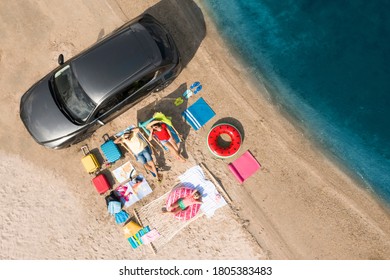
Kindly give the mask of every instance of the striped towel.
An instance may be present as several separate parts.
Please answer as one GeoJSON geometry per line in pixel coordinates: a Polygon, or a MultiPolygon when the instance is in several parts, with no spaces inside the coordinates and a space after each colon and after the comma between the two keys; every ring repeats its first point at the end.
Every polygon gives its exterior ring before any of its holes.
{"type": "Polygon", "coordinates": [[[139,247],[139,246],[143,244],[147,244],[142,241],[142,237],[146,234],[150,232],[150,228],[151,227],[147,226],[138,231],[137,233],[132,236],[128,238],[128,241],[134,250],[135,249],[139,247]]]}
{"type": "Polygon", "coordinates": [[[210,217],[214,215],[215,210],[227,204],[225,200],[219,193],[213,183],[205,178],[202,168],[198,165],[187,170],[183,175],[179,176],[179,180],[181,181],[184,186],[195,188],[202,194],[202,200],[203,202],[201,206],[200,210],[204,212],[206,216],[210,218],[210,217]]]}
{"type": "Polygon", "coordinates": [[[196,131],[204,125],[212,118],[216,115],[214,111],[211,108],[205,101],[203,98],[199,98],[199,99],[182,113],[182,115],[186,121],[190,124],[195,131],[196,131]]]}

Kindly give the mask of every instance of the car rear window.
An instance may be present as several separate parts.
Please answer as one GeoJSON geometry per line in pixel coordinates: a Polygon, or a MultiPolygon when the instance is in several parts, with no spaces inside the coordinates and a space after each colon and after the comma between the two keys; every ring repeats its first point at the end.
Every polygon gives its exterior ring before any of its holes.
{"type": "Polygon", "coordinates": [[[163,61],[167,61],[171,62],[172,60],[172,47],[170,41],[169,36],[165,30],[157,23],[150,18],[149,17],[145,17],[140,20],[139,23],[142,24],[149,33],[153,39],[156,43],[161,53],[163,61]]]}

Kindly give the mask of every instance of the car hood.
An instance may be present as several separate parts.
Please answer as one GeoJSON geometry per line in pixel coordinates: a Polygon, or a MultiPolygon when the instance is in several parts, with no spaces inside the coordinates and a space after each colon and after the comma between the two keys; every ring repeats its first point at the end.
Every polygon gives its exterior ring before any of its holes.
{"type": "Polygon", "coordinates": [[[50,79],[51,75],[48,75],[32,87],[23,95],[20,110],[20,116],[30,134],[34,137],[36,141],[42,144],[59,139],[59,138],[67,136],[79,130],[80,127],[71,122],[62,112],[57,105],[50,90],[50,79]]]}

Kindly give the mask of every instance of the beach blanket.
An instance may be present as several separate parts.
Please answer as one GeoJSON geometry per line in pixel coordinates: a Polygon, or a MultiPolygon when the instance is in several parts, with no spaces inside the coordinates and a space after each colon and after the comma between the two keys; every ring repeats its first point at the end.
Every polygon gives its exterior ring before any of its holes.
{"type": "Polygon", "coordinates": [[[149,184],[143,176],[144,175],[140,174],[138,176],[131,181],[123,185],[119,185],[115,190],[119,197],[124,207],[128,207],[132,205],[136,202],[140,200],[151,193],[152,193],[152,190],[149,184]]]}
{"type": "Polygon", "coordinates": [[[112,171],[112,173],[116,180],[121,184],[129,180],[130,180],[137,174],[135,169],[132,164],[129,161],[112,171]]]}
{"type": "Polygon", "coordinates": [[[203,98],[199,98],[199,99],[182,113],[182,115],[186,121],[190,124],[192,128],[196,131],[203,126],[212,118],[216,115],[215,113],[203,98]]]}
{"type": "Polygon", "coordinates": [[[207,180],[201,167],[198,165],[189,169],[183,174],[179,178],[183,185],[189,188],[194,188],[198,190],[202,195],[202,204],[200,210],[209,218],[214,215],[214,212],[219,208],[227,204],[227,203],[220,193],[217,190],[215,186],[211,181],[207,180]]]}

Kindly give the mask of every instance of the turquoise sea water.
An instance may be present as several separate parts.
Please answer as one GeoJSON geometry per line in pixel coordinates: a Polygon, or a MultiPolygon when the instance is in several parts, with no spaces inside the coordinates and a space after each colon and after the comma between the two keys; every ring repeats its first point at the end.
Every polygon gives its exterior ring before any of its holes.
{"type": "Polygon", "coordinates": [[[359,0],[350,1],[302,0],[286,0],[282,1],[266,0],[204,0],[205,5],[222,36],[257,77],[271,86],[272,99],[293,117],[298,124],[304,127],[307,134],[359,178],[384,201],[390,203],[390,18],[387,14],[390,9],[390,1],[384,0],[369,1],[359,0]]]}

